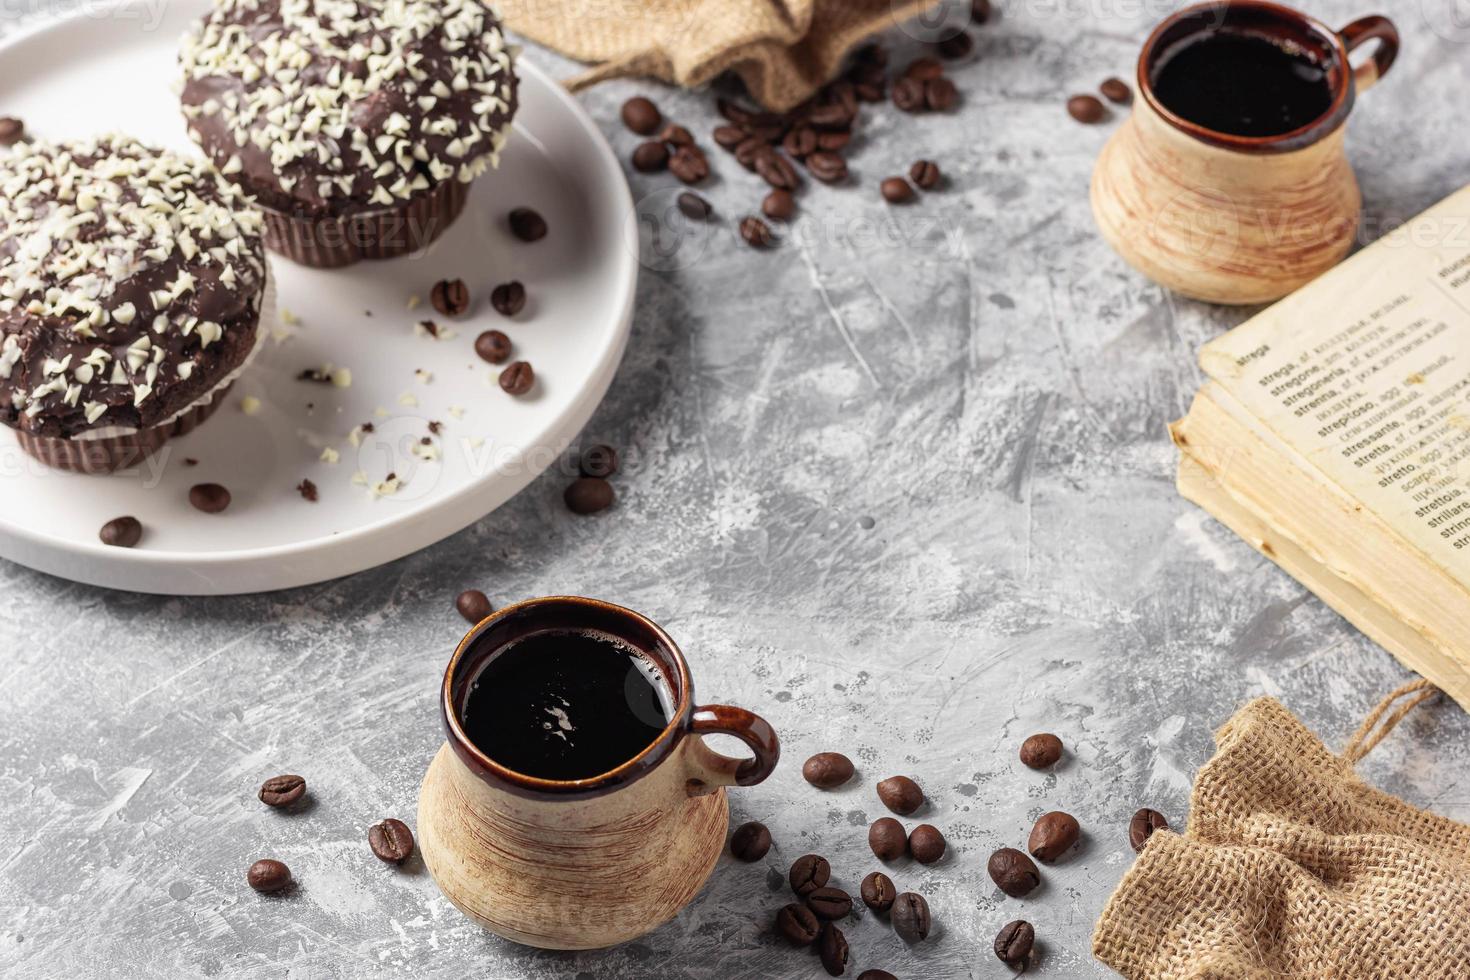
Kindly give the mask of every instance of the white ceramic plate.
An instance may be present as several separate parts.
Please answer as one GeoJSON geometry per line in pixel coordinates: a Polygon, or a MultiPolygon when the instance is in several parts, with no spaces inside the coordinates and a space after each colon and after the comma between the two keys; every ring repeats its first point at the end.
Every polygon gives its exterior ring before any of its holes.
{"type": "MultiPolygon", "coordinates": [[[[489,514],[554,461],[586,423],[610,384],[628,338],[638,267],[638,245],[631,198],[617,161],[593,123],[561,87],[524,61],[520,69],[522,105],[500,168],[477,181],[464,216],[425,254],[331,271],[309,270],[273,256],[282,307],[299,319],[284,340],[271,339],[213,419],[135,470],[100,478],[53,472],[23,454],[8,429],[0,429],[0,556],[68,579],[127,590],[175,594],[226,594],[287,588],[350,574],[418,550],[489,514]],[[535,392],[518,400],[499,390],[494,369],[474,355],[473,339],[490,327],[504,330],[537,373],[535,392]],[[436,315],[427,302],[434,280],[463,277],[477,300],[472,315],[456,323],[436,315]],[[543,213],[552,232],[535,245],[518,242],[505,228],[505,212],[523,204],[543,213]],[[135,515],[146,528],[143,544],[132,550],[100,545],[97,530],[117,515],[135,515]],[[526,284],[528,309],[510,322],[488,307],[492,286],[516,278],[526,284]],[[208,516],[187,504],[188,487],[199,482],[221,482],[234,496],[226,513],[208,516]],[[295,380],[301,370],[329,363],[351,369],[352,384],[344,388],[295,380]],[[378,498],[353,479],[359,471],[373,484],[394,472],[405,482],[395,495],[378,498]],[[444,426],[433,442],[442,458],[425,461],[412,453],[432,419],[444,426]],[[436,341],[414,331],[426,317],[456,334],[436,341]],[[320,502],[307,503],[295,488],[305,478],[318,485],[320,502]],[[368,421],[376,431],[355,448],[347,433],[368,421]],[[241,408],[246,395],[262,405],[253,416],[241,408]],[[320,460],[326,446],[341,454],[335,465],[320,460]]],[[[192,153],[174,95],[177,40],[206,7],[204,0],[155,1],[102,8],[23,34],[0,47],[0,115],[20,116],[33,134],[47,138],[83,137],[114,129],[192,153]]]]}

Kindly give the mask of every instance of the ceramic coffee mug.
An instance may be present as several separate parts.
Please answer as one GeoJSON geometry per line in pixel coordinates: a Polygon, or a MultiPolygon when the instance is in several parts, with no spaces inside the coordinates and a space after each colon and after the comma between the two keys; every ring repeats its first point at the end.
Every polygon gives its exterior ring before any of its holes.
{"type": "Polygon", "coordinates": [[[1155,282],[1191,297],[1219,303],[1246,304],[1277,300],[1333,266],[1351,249],[1362,207],[1359,186],[1344,151],[1344,124],[1357,96],[1377,82],[1390,68],[1398,51],[1398,32],[1386,17],[1366,16],[1336,31],[1293,9],[1260,0],[1229,0],[1186,8],[1165,20],[1145,43],[1137,64],[1137,97],[1132,113],[1107,143],[1094,170],[1091,193],[1094,215],[1104,237],[1128,262],[1155,282]],[[1161,64],[1172,52],[1209,32],[1224,30],[1265,38],[1290,51],[1303,53],[1324,70],[1332,99],[1326,111],[1295,130],[1272,136],[1240,136],[1210,130],[1171,111],[1158,98],[1153,85],[1161,64]],[[1351,52],[1369,41],[1377,42],[1371,57],[1355,68],[1349,60],[1351,52]]]}
{"type": "Polygon", "coordinates": [[[550,949],[598,949],[635,939],[669,920],[701,890],[724,848],[728,823],[726,787],[764,782],[779,762],[778,737],[765,721],[743,708],[696,706],[688,664],[673,640],[657,625],[634,611],[591,599],[553,596],[512,605],[481,621],[459,644],[445,674],[440,701],[448,739],[431,764],[420,792],[417,835],[423,859],[441,890],[463,913],[496,934],[526,945],[550,949]],[[485,657],[528,635],[548,630],[593,631],[612,636],[642,653],[655,666],[672,699],[672,720],[651,746],[613,770],[586,780],[558,781],[530,777],[502,766],[469,741],[460,722],[462,704],[485,657]],[[744,741],[754,756],[743,760],[720,755],[704,744],[704,734],[730,734],[744,741]]]}

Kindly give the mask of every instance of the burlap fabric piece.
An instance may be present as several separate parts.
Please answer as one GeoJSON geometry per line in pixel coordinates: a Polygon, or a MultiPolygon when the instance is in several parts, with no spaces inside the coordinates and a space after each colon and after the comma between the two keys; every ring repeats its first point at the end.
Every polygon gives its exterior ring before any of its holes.
{"type": "Polygon", "coordinates": [[[574,90],[610,77],[651,77],[688,87],[701,85],[728,69],[739,74],[752,96],[768,109],[784,112],[804,101],[836,74],[846,53],[870,35],[939,5],[943,0],[498,0],[495,5],[510,28],[530,39],[595,67],[567,83],[574,90]]]}
{"type": "Polygon", "coordinates": [[[1188,827],[1184,835],[1161,831],[1150,839],[1105,909],[1092,937],[1095,957],[1130,978],[1470,978],[1470,827],[1416,809],[1361,782],[1352,766],[1414,706],[1437,692],[1422,680],[1396,691],[1369,719],[1342,756],[1334,754],[1277,701],[1262,697],[1243,708],[1216,733],[1217,753],[1196,777],[1188,827]]]}

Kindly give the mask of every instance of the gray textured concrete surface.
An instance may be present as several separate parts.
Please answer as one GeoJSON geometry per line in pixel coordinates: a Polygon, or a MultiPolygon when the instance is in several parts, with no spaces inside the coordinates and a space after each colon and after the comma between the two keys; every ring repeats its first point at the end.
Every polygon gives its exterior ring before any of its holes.
{"type": "MultiPolygon", "coordinates": [[[[1334,745],[1406,672],[1280,571],[1175,495],[1165,423],[1183,413],[1200,379],[1194,352],[1247,314],[1170,297],[1129,271],[1094,234],[1085,193],[1090,165],[1112,125],[1080,128],[1061,109],[1065,96],[1129,70],[1143,36],[1172,4],[1009,2],[956,74],[965,102],[953,117],[904,117],[888,106],[865,110],[851,189],[808,188],[798,240],[768,255],[747,250],[725,227],[697,255],[646,272],[628,359],[584,439],[617,444],[631,460],[614,512],[579,520],[560,505],[564,476],[550,473],[480,524],[416,555],[353,578],[272,596],[181,600],[94,590],[0,563],[0,974],[9,977],[371,977],[751,980],[822,975],[814,959],[783,949],[768,933],[787,863],[805,851],[825,852],[848,887],[874,867],[863,828],[881,812],[873,784],[895,771],[917,776],[953,849],[937,867],[897,866],[895,880],[928,895],[941,929],[914,951],[869,917],[849,929],[858,970],[881,966],[908,980],[1006,976],[988,948],[1003,921],[1030,918],[1042,940],[1037,976],[1109,976],[1089,955],[1090,927],[1130,859],[1123,826],[1141,803],[1184,820],[1192,771],[1211,754],[1211,731],[1249,697],[1276,695],[1334,745]],[[722,864],[703,895],[672,924],[620,950],[575,955],[529,952],[478,931],[441,898],[419,862],[394,871],[368,853],[365,828],[387,814],[413,820],[418,780],[441,739],[434,701],[441,670],[462,629],[451,598],[475,585],[500,602],[557,591],[598,595],[645,611],[665,624],[691,655],[702,699],[755,707],[782,732],[788,761],[767,785],[733,794],[733,820],[763,819],[778,843],[760,865],[722,864]],[[983,861],[995,846],[1021,844],[1034,817],[1056,807],[1080,817],[1086,842],[1029,901],[1008,900],[989,884],[983,861]],[[901,212],[882,205],[875,182],[923,154],[943,163],[949,186],[901,212]],[[824,795],[801,783],[800,760],[820,748],[850,752],[862,773],[852,786],[824,795]],[[307,775],[315,803],[301,814],[271,813],[253,798],[259,780],[281,770],[307,775]],[[258,897],[243,885],[244,867],[265,854],[288,861],[302,887],[284,900],[258,897]],[[1060,733],[1073,752],[1053,774],[1030,773],[1015,760],[1020,739],[1043,728],[1060,733]]],[[[1413,214],[1470,179],[1463,104],[1470,66],[1449,2],[1323,0],[1315,11],[1332,24],[1379,9],[1405,30],[1404,59],[1351,119],[1351,154],[1363,181],[1371,236],[1413,214]]],[[[1451,704],[1420,710],[1363,767],[1369,779],[1417,804],[1470,818],[1470,720],[1451,704]]],[[[724,216],[739,216],[760,198],[757,182],[712,148],[719,174],[708,193],[724,216]]],[[[582,97],[622,154],[635,142],[615,121],[622,98],[651,86],[614,83],[582,97]]],[[[708,95],[654,92],[669,114],[706,137],[716,118],[708,95]]],[[[0,7],[9,30],[45,3],[0,7]]],[[[895,31],[893,56],[901,64],[919,44],[895,31]]],[[[673,181],[632,175],[640,198],[673,181]]],[[[534,49],[527,56],[566,72],[568,65],[534,49]]]]}

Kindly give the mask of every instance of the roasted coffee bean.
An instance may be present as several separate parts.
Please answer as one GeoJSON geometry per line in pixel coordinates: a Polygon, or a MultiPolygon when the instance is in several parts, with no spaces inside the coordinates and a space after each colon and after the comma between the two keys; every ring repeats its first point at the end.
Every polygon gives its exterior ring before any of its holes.
{"type": "Polygon", "coordinates": [[[830,976],[836,977],[845,974],[849,957],[849,946],[844,934],[833,922],[827,922],[822,927],[818,939],[818,951],[822,966],[830,976]]]}
{"type": "Polygon", "coordinates": [[[924,82],[924,91],[925,103],[930,110],[938,112],[946,112],[952,109],[957,105],[959,97],[958,89],[949,78],[937,78],[924,82]]]}
{"type": "Polygon", "coordinates": [[[848,893],[839,888],[827,886],[815,890],[805,897],[809,906],[818,917],[824,920],[833,921],[843,918],[851,913],[854,902],[848,893]]]}
{"type": "Polygon", "coordinates": [[[513,317],[520,313],[525,307],[527,295],[524,285],[518,281],[512,281],[496,286],[493,290],[491,296],[491,304],[494,309],[501,314],[508,317],[513,317]]]}
{"type": "Polygon", "coordinates": [[[660,140],[674,146],[689,146],[694,145],[694,139],[691,132],[681,125],[670,123],[662,131],[659,136],[660,140]]]}
{"type": "Polygon", "coordinates": [[[1156,831],[1169,828],[1168,822],[1164,815],[1155,810],[1147,808],[1142,808],[1135,813],[1130,822],[1128,833],[1130,845],[1135,852],[1140,852],[1151,837],[1156,831]]]}
{"type": "Polygon", "coordinates": [[[991,18],[992,8],[991,0],[972,0],[971,7],[971,18],[973,23],[978,24],[984,24],[991,18]]]}
{"type": "Polygon", "coordinates": [[[127,548],[131,548],[138,544],[141,539],[143,529],[141,523],[133,516],[123,516],[112,520],[103,525],[99,532],[99,539],[106,545],[127,548]]]}
{"type": "Polygon", "coordinates": [[[791,888],[798,896],[805,897],[818,889],[826,886],[831,877],[831,867],[826,859],[818,855],[808,854],[797,859],[790,868],[788,879],[791,888]]]}
{"type": "Polygon", "coordinates": [[[909,850],[914,859],[920,863],[927,865],[935,863],[942,858],[947,848],[947,843],[942,833],[933,825],[921,824],[910,833],[908,843],[909,850]]]}
{"type": "Polygon", "coordinates": [[[776,921],[776,931],[792,945],[799,948],[811,946],[816,940],[821,928],[821,923],[810,909],[800,903],[792,903],[782,908],[778,913],[776,921]]]}
{"type": "Polygon", "coordinates": [[[1105,116],[1107,111],[1102,102],[1093,95],[1074,95],[1067,100],[1066,107],[1068,112],[1076,121],[1086,124],[1094,124],[1100,122],[1105,116]]]}
{"type": "Polygon", "coordinates": [[[607,478],[618,472],[619,460],[618,453],[614,447],[603,444],[597,444],[589,447],[581,453],[579,460],[579,472],[583,477],[607,478]]]}
{"type": "Polygon", "coordinates": [[[767,114],[763,114],[752,119],[741,127],[749,136],[760,140],[767,144],[776,143],[782,140],[789,126],[786,121],[778,117],[767,114]]]}
{"type": "Polygon", "coordinates": [[[375,856],[385,862],[398,864],[407,859],[414,851],[414,838],[408,826],[401,821],[393,818],[388,818],[369,828],[368,837],[370,848],[375,856]]]}
{"type": "Polygon", "coordinates": [[[548,226],[544,218],[535,210],[528,208],[518,208],[509,212],[508,219],[509,226],[515,236],[525,242],[535,242],[545,237],[548,232],[548,226]]]}
{"type": "Polygon", "coordinates": [[[943,58],[953,60],[965,58],[972,53],[974,42],[972,37],[967,31],[961,31],[940,41],[936,46],[938,52],[943,58]]]}
{"type": "Polygon", "coordinates": [[[706,220],[713,214],[713,208],[709,202],[699,195],[692,192],[682,192],[677,199],[677,206],[684,215],[692,220],[706,220]]]}
{"type": "Polygon", "coordinates": [[[797,159],[802,159],[818,149],[818,134],[808,126],[799,126],[789,131],[783,139],[783,148],[788,155],[797,159]]]}
{"type": "Polygon", "coordinates": [[[894,83],[891,92],[891,100],[896,107],[904,112],[915,113],[923,110],[926,106],[925,91],[925,86],[923,82],[912,78],[902,78],[894,83]]]}
{"type": "Polygon", "coordinates": [[[880,80],[876,81],[862,80],[855,85],[855,92],[861,101],[869,103],[875,103],[883,101],[886,96],[886,87],[884,81],[880,80]]]}
{"type": "Polygon", "coordinates": [[[788,221],[794,216],[796,208],[794,197],[788,190],[774,189],[764,199],[762,203],[762,211],[767,217],[781,221],[788,221]]]}
{"type": "Polygon", "coordinates": [[[1100,84],[1100,92],[1110,101],[1116,104],[1128,104],[1132,98],[1132,91],[1129,85],[1121,79],[1116,77],[1110,77],[1100,84]]]}
{"type": "Polygon", "coordinates": [[[459,317],[468,311],[471,303],[470,293],[465,283],[459,279],[441,280],[432,285],[430,296],[432,307],[442,315],[450,317],[459,317]]]}
{"type": "Polygon", "coordinates": [[[203,512],[213,514],[222,512],[228,507],[231,501],[231,493],[221,485],[213,483],[195,484],[190,489],[188,495],[190,503],[197,509],[203,512]]]}
{"type": "Polygon", "coordinates": [[[1056,735],[1049,733],[1040,733],[1028,737],[1022,744],[1020,751],[1020,760],[1027,766],[1034,769],[1042,769],[1052,766],[1060,759],[1063,752],[1063,743],[1056,735]]]}
{"type": "Polygon", "coordinates": [[[507,366],[499,375],[499,384],[503,391],[514,396],[523,395],[530,391],[534,384],[535,378],[534,370],[529,362],[523,361],[516,361],[507,366]]]}
{"type": "Polygon", "coordinates": [[[0,147],[10,147],[25,138],[25,131],[23,122],[19,119],[14,117],[0,117],[0,147]]]}
{"type": "Polygon", "coordinates": [[[832,152],[837,152],[843,150],[851,143],[852,135],[851,131],[828,131],[817,134],[817,149],[832,152]]]}
{"type": "Polygon", "coordinates": [[[456,598],[455,605],[457,610],[464,619],[472,624],[477,624],[491,614],[493,610],[492,604],[486,595],[481,591],[472,589],[461,592],[456,598]]]}
{"type": "Polygon", "coordinates": [[[758,158],[771,152],[769,144],[764,141],[754,137],[748,137],[733,150],[735,158],[740,165],[753,172],[758,158]]]}
{"type": "Polygon", "coordinates": [[[593,477],[581,477],[568,486],[564,493],[564,503],[572,513],[585,516],[603,511],[613,504],[615,496],[612,486],[607,480],[593,477]]]}
{"type": "Polygon", "coordinates": [[[306,783],[302,776],[291,774],[284,774],[269,778],[261,786],[258,792],[258,798],[267,805],[273,807],[285,807],[297,802],[305,793],[306,783]]]}
{"type": "Polygon", "coordinates": [[[634,168],[641,172],[648,173],[657,172],[663,170],[668,166],[669,158],[669,150],[665,143],[657,141],[647,141],[635,148],[631,158],[634,168]]]}
{"type": "Polygon", "coordinates": [[[632,97],[623,104],[621,111],[622,120],[629,129],[640,135],[648,135],[657,130],[662,121],[661,112],[652,101],[644,97],[632,97]]]}
{"type": "Polygon", "coordinates": [[[793,165],[782,155],[773,151],[756,158],[756,171],[771,187],[782,190],[794,190],[799,184],[800,178],[793,165]]]}
{"type": "Polygon", "coordinates": [[[886,971],[877,969],[864,971],[856,980],[898,980],[894,975],[886,971]]]}
{"type": "Polygon", "coordinates": [[[740,234],[744,241],[753,248],[766,248],[771,246],[774,241],[770,228],[765,222],[758,218],[752,216],[742,219],[740,226],[740,234]]]}
{"type": "Polygon", "coordinates": [[[987,869],[990,876],[995,883],[1003,892],[1012,897],[1019,898],[1028,894],[1040,884],[1039,871],[1031,858],[1021,851],[1013,848],[1002,848],[993,853],[989,858],[987,869]]]}
{"type": "Polygon", "coordinates": [[[855,768],[850,759],[841,753],[833,752],[823,752],[812,756],[804,763],[802,772],[804,778],[809,784],[822,789],[832,789],[845,784],[854,776],[855,768]]]}
{"type": "Polygon", "coordinates": [[[1034,945],[1035,935],[1033,925],[1023,920],[1015,920],[1004,925],[995,937],[993,948],[997,958],[1012,968],[1023,969],[1027,963],[1034,945]]]}
{"type": "Polygon", "coordinates": [[[267,893],[280,891],[292,884],[292,876],[290,870],[284,863],[271,859],[262,859],[252,864],[247,871],[247,881],[250,887],[258,892],[267,893]]]}
{"type": "Polygon", "coordinates": [[[902,74],[904,78],[925,82],[943,77],[944,73],[944,68],[941,62],[931,57],[921,57],[909,63],[902,74]]]}
{"type": "Polygon", "coordinates": [[[930,910],[926,900],[918,893],[908,892],[897,896],[891,911],[891,919],[895,932],[905,943],[912,944],[922,941],[928,937],[932,924],[930,910]]]}
{"type": "Polygon", "coordinates": [[[883,872],[872,872],[863,879],[860,888],[860,896],[867,907],[878,913],[887,912],[892,906],[896,897],[896,889],[891,879],[883,872]]]}
{"type": "Polygon", "coordinates": [[[840,155],[826,151],[819,151],[808,156],[804,162],[812,176],[821,181],[829,184],[841,182],[848,177],[848,170],[846,162],[840,155]]]}
{"type": "Polygon", "coordinates": [[[723,125],[715,128],[712,135],[716,144],[727,150],[733,150],[748,138],[746,133],[737,126],[729,125],[723,125]]]}
{"type": "Polygon", "coordinates": [[[698,184],[709,176],[710,168],[706,155],[697,146],[689,146],[679,146],[672,155],[669,161],[669,171],[684,184],[698,184]]]}
{"type": "Polygon", "coordinates": [[[768,853],[772,845],[772,839],[768,828],[758,822],[749,822],[738,828],[732,836],[730,847],[732,857],[748,863],[760,860],[768,853]]]}
{"type": "Polygon", "coordinates": [[[883,197],[888,203],[897,204],[906,203],[914,199],[915,193],[908,181],[901,177],[894,176],[884,179],[880,185],[880,190],[883,197]]]}
{"type": "Polygon", "coordinates": [[[848,128],[853,122],[856,110],[856,100],[854,96],[849,104],[833,103],[816,106],[806,115],[806,121],[814,128],[826,130],[838,130],[848,128]]]}
{"type": "Polygon", "coordinates": [[[908,838],[901,824],[895,818],[885,817],[874,822],[869,829],[869,845],[875,855],[885,863],[901,858],[907,852],[908,838]]]}
{"type": "Polygon", "coordinates": [[[1027,849],[1033,857],[1046,862],[1054,861],[1068,851],[1080,838],[1080,827],[1077,820],[1069,814],[1059,811],[1053,811],[1044,814],[1037,820],[1029,836],[1027,849]]]}
{"type": "Polygon", "coordinates": [[[919,160],[912,165],[909,172],[910,179],[915,185],[924,190],[933,190],[943,181],[942,173],[937,163],[927,160],[919,160]]]}
{"type": "Polygon", "coordinates": [[[481,333],[476,339],[474,346],[477,355],[482,359],[491,364],[501,364],[509,358],[512,348],[512,343],[509,337],[501,331],[495,330],[490,330],[481,333]]]}

